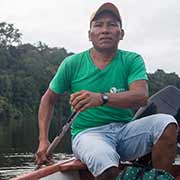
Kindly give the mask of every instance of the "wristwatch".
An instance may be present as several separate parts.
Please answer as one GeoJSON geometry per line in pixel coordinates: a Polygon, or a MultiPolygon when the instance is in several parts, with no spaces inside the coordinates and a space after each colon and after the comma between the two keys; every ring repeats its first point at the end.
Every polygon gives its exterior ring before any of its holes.
{"type": "Polygon", "coordinates": [[[101,97],[103,102],[101,105],[103,105],[107,103],[108,103],[109,99],[108,95],[104,93],[101,93],[101,97]]]}

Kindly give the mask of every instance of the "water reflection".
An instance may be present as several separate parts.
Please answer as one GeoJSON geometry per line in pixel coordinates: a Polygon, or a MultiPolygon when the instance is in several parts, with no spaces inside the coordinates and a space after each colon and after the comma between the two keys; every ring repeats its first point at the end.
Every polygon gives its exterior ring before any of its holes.
{"type": "MultiPolygon", "coordinates": [[[[34,165],[35,158],[34,154],[30,153],[23,153],[21,154],[15,153],[13,154],[0,154],[0,180],[7,180],[13,177],[24,174],[31,171],[35,169],[35,163],[34,165]]],[[[60,160],[64,160],[69,158],[73,156],[71,155],[69,155],[60,153],[54,155],[54,159],[58,161],[60,160]]]]}

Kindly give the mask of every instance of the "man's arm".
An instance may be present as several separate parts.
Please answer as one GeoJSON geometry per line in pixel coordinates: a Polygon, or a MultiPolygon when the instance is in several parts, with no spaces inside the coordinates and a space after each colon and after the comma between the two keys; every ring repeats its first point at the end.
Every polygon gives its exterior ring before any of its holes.
{"type": "MultiPolygon", "coordinates": [[[[142,106],[146,105],[148,97],[148,88],[147,81],[143,80],[139,80],[132,83],[131,83],[128,91],[119,93],[107,93],[108,97],[109,95],[109,100],[107,104],[108,105],[113,107],[126,108],[138,108],[142,106]]],[[[72,94],[70,98],[70,103],[76,111],[83,111],[88,108],[91,107],[96,107],[101,105],[102,103],[101,93],[96,93],[83,90],[82,91],[72,94]]]]}
{"type": "Polygon", "coordinates": [[[46,157],[46,152],[49,145],[50,144],[48,138],[49,127],[50,123],[53,113],[54,109],[54,105],[58,97],[58,94],[56,94],[49,89],[47,89],[47,90],[43,96],[42,96],[39,108],[38,116],[39,132],[39,146],[37,151],[36,162],[39,165],[46,163],[44,162],[49,162],[50,158],[51,157],[46,157]]]}
{"type": "Polygon", "coordinates": [[[115,107],[128,108],[138,108],[142,106],[146,105],[148,97],[148,86],[146,81],[144,80],[137,80],[139,81],[135,81],[129,85],[129,91],[118,93],[120,94],[107,93],[108,97],[109,95],[109,100],[108,105],[115,107]]]}

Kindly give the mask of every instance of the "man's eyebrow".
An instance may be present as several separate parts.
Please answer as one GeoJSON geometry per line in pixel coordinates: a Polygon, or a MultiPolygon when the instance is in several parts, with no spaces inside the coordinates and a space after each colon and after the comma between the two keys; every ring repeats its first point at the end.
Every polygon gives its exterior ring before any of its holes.
{"type": "MultiPolygon", "coordinates": [[[[99,23],[100,21],[100,23],[105,21],[101,20],[96,20],[93,22],[97,23],[95,22],[99,23]]],[[[120,22],[118,21],[114,19],[115,20],[108,20],[108,22],[120,22]]]]}
{"type": "Polygon", "coordinates": [[[96,20],[94,21],[95,23],[104,22],[102,20],[96,20]]]}

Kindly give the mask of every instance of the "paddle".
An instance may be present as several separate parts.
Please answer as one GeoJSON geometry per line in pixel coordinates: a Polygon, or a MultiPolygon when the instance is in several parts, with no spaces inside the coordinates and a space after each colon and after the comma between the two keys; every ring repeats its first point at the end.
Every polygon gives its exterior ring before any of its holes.
{"type": "Polygon", "coordinates": [[[61,132],[60,130],[59,136],[58,134],[50,145],[47,150],[47,156],[51,155],[53,151],[60,142],[66,133],[69,129],[71,125],[79,113],[80,112],[73,112],[68,119],[65,125],[63,127],[61,132]]]}
{"type": "MultiPolygon", "coordinates": [[[[59,135],[57,135],[48,148],[46,154],[47,157],[51,155],[53,151],[57,146],[63,138],[64,137],[66,133],[69,129],[71,125],[80,112],[79,111],[77,112],[73,112],[68,119],[66,123],[62,128],[62,131],[60,131],[59,135]]],[[[40,168],[41,166],[42,165],[38,165],[35,169],[36,170],[40,168]]]]}

